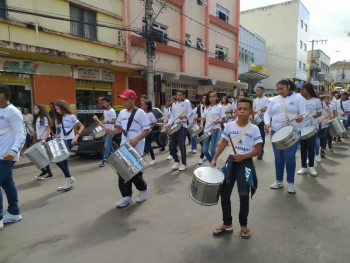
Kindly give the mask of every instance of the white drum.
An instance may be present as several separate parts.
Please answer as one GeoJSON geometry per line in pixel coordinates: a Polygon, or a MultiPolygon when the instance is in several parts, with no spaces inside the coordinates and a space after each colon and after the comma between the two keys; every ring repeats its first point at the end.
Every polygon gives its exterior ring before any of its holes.
{"type": "Polygon", "coordinates": [[[299,141],[300,137],[300,133],[296,130],[294,126],[288,125],[281,128],[275,132],[271,139],[272,142],[278,149],[283,150],[289,148],[299,141]]]}
{"type": "Polygon", "coordinates": [[[24,154],[38,169],[42,169],[49,165],[50,164],[50,160],[44,146],[39,142],[27,149],[24,153],[24,154]]]}
{"type": "Polygon", "coordinates": [[[70,151],[66,145],[65,140],[63,139],[57,138],[45,143],[45,148],[51,162],[56,163],[61,162],[69,158],[70,156],[70,151]]]}
{"type": "Polygon", "coordinates": [[[301,129],[301,140],[305,140],[312,137],[313,136],[318,133],[319,128],[317,127],[319,126],[315,126],[312,125],[304,127],[301,129]]]}

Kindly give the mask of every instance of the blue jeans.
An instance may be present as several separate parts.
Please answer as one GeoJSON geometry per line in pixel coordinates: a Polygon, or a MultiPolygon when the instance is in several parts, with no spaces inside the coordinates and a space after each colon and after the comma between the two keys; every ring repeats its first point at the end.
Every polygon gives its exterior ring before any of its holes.
{"type": "Polygon", "coordinates": [[[192,146],[191,147],[192,150],[197,150],[197,137],[195,136],[196,137],[192,137],[191,142],[192,146]]]}
{"type": "Polygon", "coordinates": [[[103,160],[105,160],[109,157],[110,153],[113,153],[114,151],[112,143],[112,141],[114,134],[111,134],[106,136],[104,145],[105,151],[103,158],[103,160]]]}
{"type": "Polygon", "coordinates": [[[346,133],[348,129],[348,128],[350,125],[350,114],[347,114],[347,117],[345,125],[346,133]]]}
{"type": "Polygon", "coordinates": [[[17,189],[15,183],[13,179],[13,167],[15,162],[11,161],[4,160],[0,160],[0,215],[0,220],[4,219],[3,218],[3,201],[1,189],[2,187],[5,191],[5,192],[8,202],[8,210],[7,208],[8,213],[12,214],[13,215],[18,215],[20,214],[20,210],[18,206],[18,198],[17,189]]]}
{"type": "Polygon", "coordinates": [[[207,158],[209,162],[210,164],[216,152],[217,145],[221,135],[221,131],[219,130],[207,138],[203,140],[203,146],[202,150],[204,154],[207,158]],[[211,142],[211,153],[209,153],[209,146],[211,142]]]}
{"type": "Polygon", "coordinates": [[[325,127],[327,128],[323,128],[321,132],[320,145],[321,143],[321,149],[324,149],[322,150],[326,149],[327,144],[327,140],[329,132],[330,127],[325,127]]]}
{"type": "Polygon", "coordinates": [[[320,141],[322,130],[322,126],[323,125],[319,124],[319,131],[316,135],[315,146],[314,145],[315,151],[315,155],[319,155],[320,153],[320,141]]]}
{"type": "Polygon", "coordinates": [[[149,134],[145,139],[145,150],[148,150],[150,153],[152,161],[153,160],[155,160],[155,157],[153,149],[151,144],[152,144],[153,139],[154,135],[152,129],[149,134]]]}
{"type": "MultiPolygon", "coordinates": [[[[291,147],[287,149],[283,150],[278,149],[274,144],[272,144],[275,157],[275,161],[276,179],[278,181],[283,181],[284,172],[284,168],[286,167],[287,177],[287,182],[290,183],[294,183],[295,172],[296,168],[296,151],[297,151],[300,140],[291,147]]],[[[275,132],[275,131],[271,130],[271,138],[275,132]]]]}

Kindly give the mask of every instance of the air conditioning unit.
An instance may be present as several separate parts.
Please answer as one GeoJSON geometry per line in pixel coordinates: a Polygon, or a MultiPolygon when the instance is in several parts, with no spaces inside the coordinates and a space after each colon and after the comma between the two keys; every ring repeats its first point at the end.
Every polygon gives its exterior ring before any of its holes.
{"type": "Polygon", "coordinates": [[[185,44],[188,46],[193,46],[194,44],[190,37],[188,36],[186,36],[185,39],[185,44]]]}
{"type": "Polygon", "coordinates": [[[204,6],[202,5],[207,5],[206,1],[204,0],[197,0],[197,4],[201,5],[204,6]]]}
{"type": "Polygon", "coordinates": [[[206,48],[202,42],[203,41],[197,41],[197,48],[201,50],[206,50],[206,48]]]}

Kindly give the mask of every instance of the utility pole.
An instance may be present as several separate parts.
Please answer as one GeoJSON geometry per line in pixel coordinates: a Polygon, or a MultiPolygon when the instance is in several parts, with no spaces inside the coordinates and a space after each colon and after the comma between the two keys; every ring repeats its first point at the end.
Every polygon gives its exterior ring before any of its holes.
{"type": "Polygon", "coordinates": [[[147,91],[148,89],[147,96],[149,101],[151,101],[153,106],[155,106],[154,89],[154,62],[155,43],[153,40],[153,0],[146,0],[145,3],[145,37],[147,40],[145,48],[147,53],[147,91]]]}
{"type": "Polygon", "coordinates": [[[321,43],[325,42],[326,44],[327,39],[325,40],[313,40],[308,42],[312,42],[312,48],[310,64],[309,71],[309,78],[308,82],[311,83],[312,80],[316,80],[316,72],[315,67],[317,67],[317,65],[314,61],[314,53],[313,55],[314,47],[314,43],[323,42],[321,43]],[[312,76],[312,79],[311,78],[312,76]]]}
{"type": "Polygon", "coordinates": [[[343,89],[345,74],[345,58],[343,62],[343,67],[342,80],[342,89],[343,89]]]}

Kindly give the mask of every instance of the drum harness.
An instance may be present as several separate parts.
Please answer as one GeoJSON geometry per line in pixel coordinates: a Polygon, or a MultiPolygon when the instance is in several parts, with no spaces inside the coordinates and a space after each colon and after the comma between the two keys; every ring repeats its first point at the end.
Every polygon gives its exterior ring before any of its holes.
{"type": "Polygon", "coordinates": [[[123,128],[122,131],[123,134],[126,138],[127,139],[128,132],[130,128],[133,121],[135,115],[138,109],[139,108],[135,107],[134,108],[130,116],[127,124],[127,127],[126,132],[123,128]]]}

